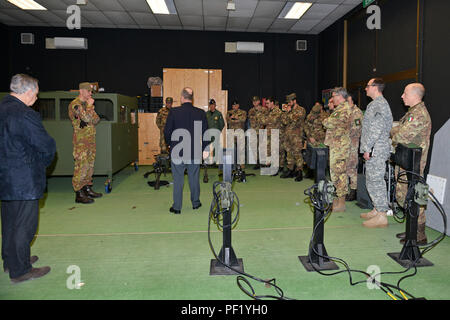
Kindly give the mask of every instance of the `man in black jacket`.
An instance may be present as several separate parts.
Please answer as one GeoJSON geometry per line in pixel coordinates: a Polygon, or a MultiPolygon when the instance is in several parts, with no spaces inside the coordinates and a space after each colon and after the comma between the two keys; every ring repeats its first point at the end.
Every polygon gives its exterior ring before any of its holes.
{"type": "Polygon", "coordinates": [[[36,100],[39,89],[37,80],[27,75],[18,74],[13,76],[10,84],[11,94],[3,99],[0,103],[0,196],[1,204],[2,240],[2,256],[4,271],[8,272],[12,283],[17,283],[41,277],[50,272],[50,267],[32,268],[32,264],[38,260],[37,256],[30,257],[30,245],[37,230],[39,207],[39,199],[43,197],[46,184],[46,167],[52,163],[56,149],[55,141],[48,134],[44,128],[39,114],[30,108],[36,100]]]}
{"type": "Polygon", "coordinates": [[[173,204],[169,211],[176,214],[181,213],[184,181],[184,171],[187,169],[192,205],[194,210],[199,208],[202,205],[199,199],[200,193],[199,172],[202,159],[208,157],[208,152],[204,150],[210,142],[203,140],[203,136],[208,127],[206,115],[204,111],[193,106],[193,92],[192,88],[187,87],[182,90],[181,97],[182,106],[171,109],[168,116],[164,130],[165,143],[170,146],[171,162],[171,168],[174,182],[173,195],[173,204]]]}

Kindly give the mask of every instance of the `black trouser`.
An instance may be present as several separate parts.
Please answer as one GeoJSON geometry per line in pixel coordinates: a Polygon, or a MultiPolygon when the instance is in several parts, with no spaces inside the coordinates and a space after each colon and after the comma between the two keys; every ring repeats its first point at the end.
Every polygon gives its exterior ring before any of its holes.
{"type": "Polygon", "coordinates": [[[9,272],[10,278],[17,278],[31,271],[30,254],[30,245],[36,233],[38,222],[39,200],[30,200],[28,201],[1,201],[2,242],[2,258],[4,268],[9,268],[9,272]]]}

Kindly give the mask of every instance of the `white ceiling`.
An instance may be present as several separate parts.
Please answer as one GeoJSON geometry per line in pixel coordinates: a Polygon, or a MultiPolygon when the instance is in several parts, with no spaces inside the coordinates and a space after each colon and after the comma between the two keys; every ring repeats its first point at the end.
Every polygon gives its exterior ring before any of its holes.
{"type": "MultiPolygon", "coordinates": [[[[278,0],[234,0],[236,4],[236,11],[226,11],[227,0],[173,0],[177,10],[177,15],[167,15],[153,14],[145,0],[88,0],[88,5],[81,6],[82,28],[117,28],[150,29],[192,30],[215,31],[261,32],[278,33],[318,34],[358,5],[363,2],[359,0],[310,0],[313,4],[300,20],[280,19],[278,17],[286,3],[296,1],[278,0]]],[[[34,0],[48,9],[47,11],[24,11],[4,0],[0,0],[0,23],[13,26],[35,26],[66,27],[66,21],[69,16],[66,12],[68,6],[76,4],[77,0],[34,0]]]]}

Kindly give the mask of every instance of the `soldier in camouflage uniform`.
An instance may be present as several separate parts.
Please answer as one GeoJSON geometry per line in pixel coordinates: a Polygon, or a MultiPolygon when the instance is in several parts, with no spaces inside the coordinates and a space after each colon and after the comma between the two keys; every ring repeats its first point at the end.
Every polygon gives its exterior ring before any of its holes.
{"type": "Polygon", "coordinates": [[[92,190],[92,178],[94,171],[94,167],[96,151],[96,131],[95,126],[101,120],[95,111],[94,100],[92,97],[92,88],[89,82],[79,83],[80,95],[71,102],[68,107],[68,112],[73,128],[73,143],[74,171],[72,182],[73,188],[76,194],[75,202],[85,204],[94,202],[93,198],[101,197],[102,193],[97,193],[92,190]]]}
{"type": "MultiPolygon", "coordinates": [[[[420,164],[420,175],[423,176],[426,164],[430,142],[431,129],[432,125],[430,116],[424,103],[422,100],[425,93],[425,89],[423,85],[419,83],[414,83],[406,86],[402,98],[405,105],[409,107],[408,111],[401,119],[398,126],[394,127],[391,131],[392,143],[395,148],[399,143],[406,144],[413,143],[422,148],[422,152],[420,164]]],[[[419,211],[418,224],[417,244],[422,245],[427,243],[427,238],[425,232],[425,222],[426,224],[425,208],[421,206],[419,211]]],[[[407,184],[398,182],[396,192],[398,202],[403,206],[406,196],[407,188],[407,184]]],[[[405,233],[401,233],[396,236],[401,238],[404,244],[405,233]]],[[[399,170],[405,170],[401,168],[399,170]]]]}
{"type": "Polygon", "coordinates": [[[302,171],[304,162],[301,151],[302,151],[304,143],[303,134],[304,136],[304,123],[306,115],[305,109],[297,104],[296,94],[294,93],[287,96],[288,105],[286,115],[282,117],[282,123],[285,127],[285,132],[287,152],[287,165],[288,171],[281,175],[280,178],[288,178],[295,177],[295,181],[302,181],[303,177],[302,171]]]}
{"type": "Polygon", "coordinates": [[[357,178],[357,172],[359,151],[360,135],[361,137],[363,113],[354,103],[353,95],[349,95],[348,102],[351,108],[352,112],[350,134],[350,139],[351,143],[349,156],[347,164],[347,175],[349,179],[349,193],[346,197],[346,201],[352,201],[356,200],[357,178]]]}
{"type": "MultiPolygon", "coordinates": [[[[225,123],[222,114],[219,110],[216,109],[216,101],[212,98],[209,102],[209,110],[206,112],[206,116],[208,124],[208,129],[218,129],[221,133],[224,127],[225,127],[225,123]]],[[[211,138],[211,143],[215,142],[215,138],[213,135],[211,138]]],[[[211,154],[214,160],[215,154],[215,149],[211,154]]]]}
{"type": "Polygon", "coordinates": [[[239,109],[240,105],[235,99],[232,104],[232,110],[227,111],[227,121],[228,129],[232,129],[236,130],[238,129],[242,129],[242,131],[236,131],[236,135],[228,135],[227,131],[227,148],[234,149],[235,141],[237,146],[236,153],[237,151],[236,162],[240,166],[243,171],[245,168],[245,132],[244,134],[245,127],[245,123],[247,118],[247,114],[245,110],[239,109]],[[239,139],[237,134],[241,136],[239,139]]]}
{"type": "MultiPolygon", "coordinates": [[[[252,147],[253,147],[257,150],[258,150],[258,137],[260,128],[260,124],[258,120],[258,114],[261,112],[262,108],[260,99],[258,96],[254,96],[253,98],[252,96],[252,102],[253,106],[248,110],[247,117],[249,121],[250,127],[250,128],[255,130],[256,136],[257,137],[254,137],[250,136],[251,139],[256,139],[256,141],[250,141],[251,148],[252,147]]],[[[254,167],[255,170],[260,168],[259,161],[259,154],[257,151],[256,156],[256,160],[255,158],[257,164],[254,167]]]]}
{"type": "Polygon", "coordinates": [[[325,139],[326,131],[323,125],[323,121],[328,118],[328,114],[324,111],[322,105],[317,102],[313,107],[311,111],[308,115],[305,122],[305,132],[308,142],[312,144],[318,144],[323,143],[325,139]]]}
{"type": "Polygon", "coordinates": [[[171,97],[167,97],[165,106],[159,110],[156,119],[156,124],[160,131],[160,146],[161,154],[168,154],[168,149],[164,136],[164,129],[170,109],[172,108],[173,102],[173,98],[171,97]]]}
{"type": "Polygon", "coordinates": [[[348,192],[348,178],[346,173],[350,147],[350,135],[351,109],[347,101],[348,94],[345,88],[335,88],[332,93],[333,97],[333,104],[336,106],[330,116],[323,121],[323,125],[326,129],[325,145],[329,146],[329,158],[330,174],[332,182],[336,189],[336,194],[337,198],[333,201],[333,212],[343,212],[346,210],[345,203],[345,197],[348,192]]]}
{"type": "Polygon", "coordinates": [[[389,138],[393,122],[391,110],[387,100],[383,97],[384,83],[382,79],[378,78],[374,78],[369,81],[365,89],[368,96],[374,100],[367,106],[362,123],[362,131],[360,145],[360,152],[364,154],[363,157],[366,161],[366,187],[373,204],[374,209],[368,213],[361,214],[361,218],[368,220],[363,222],[363,226],[368,228],[387,227],[388,223],[386,214],[389,209],[387,195],[387,189],[385,180],[386,166],[386,161],[390,158],[391,142],[389,138]]]}
{"type": "MultiPolygon", "coordinates": [[[[275,101],[274,98],[268,98],[267,101],[268,108],[268,112],[262,116],[261,120],[262,124],[267,131],[267,154],[268,158],[265,164],[266,166],[270,165],[269,161],[269,157],[272,157],[271,148],[272,148],[271,139],[272,134],[274,129],[279,130],[281,122],[281,118],[282,112],[279,107],[275,105],[275,101]]],[[[279,157],[279,149],[275,146],[276,151],[279,157]]],[[[274,174],[275,176],[278,172],[274,174]]]]}

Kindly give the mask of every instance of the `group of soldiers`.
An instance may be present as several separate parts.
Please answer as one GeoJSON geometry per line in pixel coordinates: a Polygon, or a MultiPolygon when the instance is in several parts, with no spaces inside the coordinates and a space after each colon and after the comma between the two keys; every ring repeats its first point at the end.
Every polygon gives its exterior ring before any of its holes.
{"type": "MultiPolygon", "coordinates": [[[[422,84],[412,84],[406,87],[402,98],[410,110],[400,121],[397,127],[392,128],[393,123],[392,114],[388,103],[381,94],[385,84],[379,79],[372,79],[366,87],[367,95],[374,100],[368,105],[365,115],[355,103],[356,99],[344,88],[335,88],[328,100],[326,109],[319,101],[315,103],[308,115],[303,107],[298,104],[296,93],[286,95],[286,103],[280,107],[279,102],[270,97],[261,99],[257,96],[252,97],[252,106],[248,112],[240,108],[239,101],[233,101],[232,108],[226,115],[226,123],[228,129],[255,129],[258,143],[262,144],[260,133],[263,129],[267,130],[267,156],[271,153],[271,136],[276,128],[279,133],[279,170],[274,176],[281,174],[280,178],[293,178],[297,181],[302,181],[304,168],[307,173],[301,151],[306,148],[306,144],[318,145],[323,144],[329,147],[330,154],[329,163],[331,180],[336,189],[336,197],[333,203],[333,212],[346,212],[345,201],[356,201],[357,181],[357,171],[360,153],[366,161],[366,186],[374,206],[373,211],[360,215],[365,221],[363,225],[370,228],[387,226],[386,214],[388,210],[386,189],[384,178],[386,163],[392,150],[398,143],[415,143],[423,148],[421,167],[421,175],[426,164],[431,128],[430,117],[422,100],[425,90],[422,84]]],[[[207,114],[209,128],[221,130],[226,126],[222,114],[216,108],[216,102],[211,98],[207,114]]],[[[160,110],[157,117],[157,124],[162,133],[167,115],[171,106],[172,98],[167,98],[165,107],[160,110]]],[[[426,242],[424,208],[420,209],[418,242],[426,242]]],[[[398,198],[403,202],[406,195],[405,184],[399,184],[398,189],[398,198]]],[[[269,161],[258,157],[255,169],[269,166],[269,161]]],[[[245,155],[245,144],[236,144],[240,152],[245,155]]],[[[227,148],[234,147],[234,139],[227,139],[227,148]]],[[[162,138],[160,150],[167,150],[162,138]]],[[[242,170],[246,169],[244,162],[239,162],[242,170]]],[[[397,236],[404,238],[404,233],[397,236]]]]}

